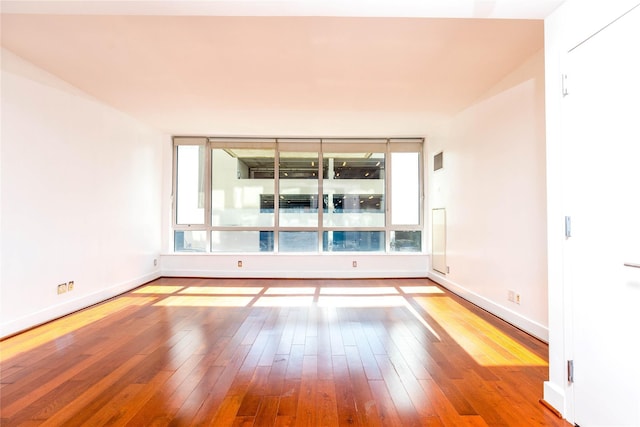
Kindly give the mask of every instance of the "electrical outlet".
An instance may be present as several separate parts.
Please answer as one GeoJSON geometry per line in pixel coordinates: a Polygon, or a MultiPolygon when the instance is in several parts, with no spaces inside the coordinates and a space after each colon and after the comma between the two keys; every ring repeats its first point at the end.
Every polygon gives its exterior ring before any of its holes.
{"type": "Polygon", "coordinates": [[[62,283],[64,284],[59,284],[57,287],[57,292],[58,294],[62,294],[67,292],[67,283],[62,283]]]}
{"type": "Polygon", "coordinates": [[[513,302],[515,302],[515,292],[512,290],[508,290],[508,301],[513,302]]]}
{"type": "Polygon", "coordinates": [[[154,267],[158,265],[158,261],[157,258],[153,260],[153,265],[154,267]]]}
{"type": "Polygon", "coordinates": [[[450,268],[448,265],[446,268],[446,273],[449,274],[450,272],[450,268]]]}
{"type": "Polygon", "coordinates": [[[67,287],[67,289],[70,293],[70,291],[74,290],[74,281],[69,281],[67,287]]]}
{"type": "Polygon", "coordinates": [[[353,260],[355,261],[352,261],[352,267],[356,268],[357,266],[357,261],[353,260]]]}
{"type": "Polygon", "coordinates": [[[244,263],[240,260],[237,261],[237,266],[240,268],[242,268],[243,264],[244,263]]]}
{"type": "Polygon", "coordinates": [[[520,294],[516,294],[515,296],[515,300],[516,304],[520,304],[521,302],[521,298],[520,294]]]}

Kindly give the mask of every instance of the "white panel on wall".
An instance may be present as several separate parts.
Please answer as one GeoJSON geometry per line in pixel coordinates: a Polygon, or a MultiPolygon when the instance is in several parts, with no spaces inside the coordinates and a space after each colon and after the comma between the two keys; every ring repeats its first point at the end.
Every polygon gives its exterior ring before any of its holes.
{"type": "Polygon", "coordinates": [[[447,274],[446,259],[446,212],[444,208],[432,209],[432,268],[437,271],[443,274],[447,274]]]}

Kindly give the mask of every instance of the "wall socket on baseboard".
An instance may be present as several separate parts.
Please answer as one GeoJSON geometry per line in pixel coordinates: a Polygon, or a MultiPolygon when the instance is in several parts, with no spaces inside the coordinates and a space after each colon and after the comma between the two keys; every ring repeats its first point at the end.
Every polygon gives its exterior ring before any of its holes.
{"type": "Polygon", "coordinates": [[[75,286],[74,281],[71,281],[63,283],[57,285],[57,293],[58,295],[73,291],[75,286]]]}
{"type": "Polygon", "coordinates": [[[517,293],[513,290],[508,290],[508,301],[513,302],[517,304],[520,304],[521,300],[521,295],[517,293]]]}

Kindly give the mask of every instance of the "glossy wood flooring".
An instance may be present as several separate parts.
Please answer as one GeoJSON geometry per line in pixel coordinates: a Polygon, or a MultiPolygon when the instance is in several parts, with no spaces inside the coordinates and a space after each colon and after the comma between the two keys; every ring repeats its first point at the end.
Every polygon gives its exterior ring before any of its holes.
{"type": "Polygon", "coordinates": [[[426,279],[352,280],[272,280],[163,278],[109,301],[10,338],[1,342],[1,426],[201,425],[234,426],[568,426],[539,403],[547,373],[547,346],[445,291],[426,279]]]}

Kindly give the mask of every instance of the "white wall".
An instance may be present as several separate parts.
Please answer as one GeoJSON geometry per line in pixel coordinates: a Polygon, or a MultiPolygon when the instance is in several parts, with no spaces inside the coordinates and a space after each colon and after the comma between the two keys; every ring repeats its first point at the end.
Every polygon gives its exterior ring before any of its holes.
{"type": "Polygon", "coordinates": [[[2,211],[0,336],[11,334],[103,300],[157,277],[160,271],[153,261],[159,257],[161,228],[161,202],[163,147],[168,137],[97,101],[62,81],[3,49],[2,54],[2,110],[1,199],[2,211]],[[75,290],[57,296],[56,285],[75,280],[75,290]]]}
{"type": "Polygon", "coordinates": [[[446,259],[450,272],[446,276],[431,269],[430,277],[457,293],[543,340],[547,340],[546,226],[545,159],[544,77],[544,52],[540,51],[489,90],[475,103],[457,115],[453,120],[449,137],[429,144],[430,155],[444,151],[444,168],[432,173],[432,157],[430,161],[429,197],[431,208],[446,208],[446,259]],[[509,289],[520,295],[520,304],[508,301],[509,289]]]}

